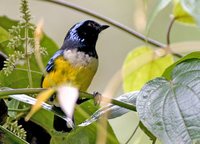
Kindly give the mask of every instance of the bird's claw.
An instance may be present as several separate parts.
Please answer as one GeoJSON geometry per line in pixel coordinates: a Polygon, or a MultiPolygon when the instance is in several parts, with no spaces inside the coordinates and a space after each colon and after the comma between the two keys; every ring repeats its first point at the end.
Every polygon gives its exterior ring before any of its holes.
{"type": "Polygon", "coordinates": [[[101,93],[95,91],[94,93],[93,91],[94,103],[95,105],[99,105],[101,101],[102,97],[101,93]]]}

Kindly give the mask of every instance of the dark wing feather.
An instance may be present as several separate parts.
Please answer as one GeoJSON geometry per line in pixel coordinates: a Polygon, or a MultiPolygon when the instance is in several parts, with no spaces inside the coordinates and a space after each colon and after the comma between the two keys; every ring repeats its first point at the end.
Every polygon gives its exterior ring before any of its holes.
{"type": "Polygon", "coordinates": [[[64,50],[58,50],[52,57],[47,64],[46,68],[46,72],[49,72],[53,70],[54,66],[54,62],[57,57],[63,55],[64,50]]]}
{"type": "MultiPolygon", "coordinates": [[[[54,66],[54,60],[59,56],[63,55],[64,50],[58,50],[51,58],[47,64],[46,68],[46,72],[48,72],[48,73],[53,70],[54,66]]],[[[41,86],[42,88],[42,84],[44,79],[44,74],[41,79],[40,87],[41,86]]]]}

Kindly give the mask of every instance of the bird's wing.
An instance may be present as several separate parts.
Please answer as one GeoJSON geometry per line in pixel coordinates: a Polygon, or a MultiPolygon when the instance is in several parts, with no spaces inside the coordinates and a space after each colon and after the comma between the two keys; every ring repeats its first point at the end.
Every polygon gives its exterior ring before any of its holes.
{"type": "Polygon", "coordinates": [[[54,62],[57,57],[63,55],[64,50],[58,50],[52,57],[47,64],[46,68],[46,72],[49,72],[53,70],[54,66],[54,62]]]}

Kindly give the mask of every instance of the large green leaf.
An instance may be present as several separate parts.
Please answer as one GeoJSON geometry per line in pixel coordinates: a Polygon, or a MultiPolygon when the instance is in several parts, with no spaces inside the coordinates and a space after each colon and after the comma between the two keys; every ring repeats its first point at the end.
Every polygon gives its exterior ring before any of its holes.
{"type": "MultiPolygon", "coordinates": [[[[6,87],[18,88],[27,87],[29,82],[28,81],[28,76],[26,68],[26,63],[24,66],[20,66],[16,68],[21,68],[13,71],[9,76],[5,76],[4,74],[0,72],[0,85],[6,87]]],[[[46,48],[48,52],[48,56],[43,56],[43,62],[45,66],[52,55],[53,55],[58,48],[58,47],[53,40],[46,35],[44,33],[44,35],[41,41],[41,46],[46,48]]],[[[35,58],[36,57],[32,56],[30,61],[31,65],[33,83],[33,87],[40,87],[40,83],[42,75],[40,72],[40,70],[37,63],[36,64],[35,58]]],[[[5,16],[1,16],[0,19],[0,27],[1,27],[7,31],[13,26],[16,26],[18,22],[19,21],[12,20],[5,16]]],[[[4,43],[0,43],[0,51],[1,51],[8,55],[14,52],[13,51],[13,50],[7,47],[7,41],[2,42],[4,43]]]]}
{"type": "Polygon", "coordinates": [[[163,77],[154,79],[146,84],[142,89],[138,96],[136,104],[140,119],[146,127],[164,143],[167,144],[179,143],[186,144],[191,144],[200,140],[200,122],[199,124],[200,115],[200,59],[195,58],[193,59],[188,59],[177,64],[171,72],[171,78],[172,79],[168,80],[163,77]]]}
{"type": "Polygon", "coordinates": [[[168,55],[163,57],[158,58],[152,49],[144,46],[142,47],[137,48],[130,52],[125,60],[123,67],[123,76],[124,80],[123,85],[125,93],[126,92],[134,91],[135,90],[140,90],[145,83],[150,80],[154,78],[162,75],[166,68],[174,62],[173,59],[172,55],[168,55]]]}
{"type": "MultiPolygon", "coordinates": [[[[65,133],[61,134],[54,134],[54,135],[51,140],[51,144],[58,144],[56,143],[63,144],[81,144],[79,143],[88,144],[92,144],[96,143],[97,131],[97,124],[96,122],[86,127],[81,127],[74,130],[74,131],[67,134],[65,133]]],[[[107,138],[107,144],[119,144],[119,143],[116,138],[117,137],[113,137],[114,133],[112,130],[112,134],[110,130],[112,128],[108,125],[107,131],[109,132],[107,138]]]]}
{"type": "Polygon", "coordinates": [[[170,80],[172,77],[171,78],[172,74],[171,76],[173,70],[175,67],[175,66],[184,61],[196,58],[199,59],[200,59],[200,52],[194,52],[192,53],[187,55],[176,62],[167,68],[163,74],[163,75],[166,79],[170,80]]]}
{"type": "MultiPolygon", "coordinates": [[[[7,77],[1,70],[0,73],[0,87],[4,87],[19,88],[23,88],[29,86],[29,83],[27,75],[27,71],[24,67],[24,69],[19,69],[18,71],[18,69],[14,71],[9,75],[7,77]]],[[[37,72],[37,71],[33,72],[32,73],[32,79],[34,80],[33,82],[33,86],[36,87],[40,87],[40,83],[42,75],[42,74],[37,72]]]]}
{"type": "MultiPolygon", "coordinates": [[[[89,144],[95,143],[96,141],[98,131],[97,126],[98,128],[98,122],[95,122],[91,124],[92,125],[81,127],[77,127],[77,130],[76,130],[69,135],[66,142],[72,142],[70,143],[76,142],[77,144],[81,142],[82,141],[84,141],[84,143],[88,143],[89,141],[89,144]],[[80,139],[78,140],[77,141],[77,137],[81,136],[79,137],[86,137],[82,140],[80,139]]],[[[76,108],[75,115],[75,120],[77,125],[83,122],[91,116],[99,107],[94,105],[94,101],[92,100],[86,102],[81,104],[77,110],[76,108]],[[86,112],[85,113],[84,115],[82,111],[86,112]]],[[[110,123],[107,123],[108,127],[107,128],[107,134],[108,132],[107,138],[107,142],[108,144],[110,143],[117,144],[119,143],[112,129],[109,124],[110,123]]]]}
{"type": "Polygon", "coordinates": [[[31,121],[32,121],[42,127],[51,135],[52,135],[53,125],[53,113],[49,111],[43,109],[39,110],[36,114],[35,113],[31,119],[31,121]]]}

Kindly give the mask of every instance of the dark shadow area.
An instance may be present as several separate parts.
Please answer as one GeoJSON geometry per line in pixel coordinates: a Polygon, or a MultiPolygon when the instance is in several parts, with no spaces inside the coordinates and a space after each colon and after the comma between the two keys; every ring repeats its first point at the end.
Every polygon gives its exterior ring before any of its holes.
{"type": "Polygon", "coordinates": [[[18,123],[18,124],[23,126],[23,127],[27,133],[27,136],[26,141],[30,143],[31,144],[49,144],[50,142],[51,137],[43,128],[36,124],[30,121],[26,122],[25,122],[23,118],[19,120],[18,123]]]}
{"type": "Polygon", "coordinates": [[[2,70],[4,65],[4,61],[6,60],[6,55],[1,52],[0,53],[0,70],[2,70]]]}

